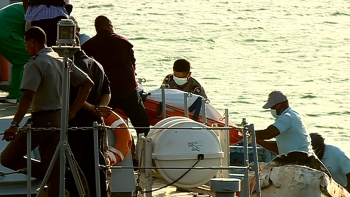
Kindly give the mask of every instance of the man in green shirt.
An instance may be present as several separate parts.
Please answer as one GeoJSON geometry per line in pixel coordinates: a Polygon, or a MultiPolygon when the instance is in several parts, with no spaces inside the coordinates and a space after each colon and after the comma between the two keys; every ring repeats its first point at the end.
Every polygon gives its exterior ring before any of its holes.
{"type": "Polygon", "coordinates": [[[25,23],[25,19],[24,17],[25,13],[24,8],[22,3],[14,3],[0,9],[0,55],[6,59],[12,64],[11,73],[11,79],[8,91],[9,93],[6,99],[17,99],[17,102],[21,95],[20,87],[22,79],[23,71],[24,66],[30,58],[30,56],[26,50],[26,47],[24,43],[25,23]]]}

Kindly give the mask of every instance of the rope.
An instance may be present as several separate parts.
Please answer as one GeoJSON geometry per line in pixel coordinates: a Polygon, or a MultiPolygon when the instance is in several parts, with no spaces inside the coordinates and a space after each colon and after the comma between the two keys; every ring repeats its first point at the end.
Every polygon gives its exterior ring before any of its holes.
{"type": "Polygon", "coordinates": [[[192,169],[193,168],[198,164],[201,159],[199,157],[198,160],[193,164],[191,168],[190,168],[182,175],[178,178],[172,182],[166,185],[156,189],[148,191],[144,191],[143,193],[149,193],[157,191],[162,189],[167,188],[167,187],[172,185],[178,181],[191,171],[192,169]]]}
{"type": "MultiPolygon", "coordinates": [[[[107,126],[103,124],[100,124],[96,127],[98,128],[92,127],[69,127],[66,129],[70,131],[83,130],[91,130],[96,129],[100,130],[105,129],[149,129],[164,129],[164,127],[115,127],[107,126]]],[[[201,130],[221,130],[228,129],[226,130],[237,129],[241,129],[243,128],[235,127],[182,127],[180,128],[175,127],[166,129],[182,129],[201,130]]],[[[21,127],[23,128],[19,128],[18,131],[23,131],[25,132],[30,130],[33,131],[48,131],[61,130],[61,128],[51,127],[34,127],[30,128],[26,127],[21,127]]],[[[0,133],[0,135],[4,135],[6,133],[2,132],[4,133],[0,133]]]]}
{"type": "Polygon", "coordinates": [[[22,168],[22,169],[17,170],[13,172],[7,172],[7,173],[0,171],[0,176],[4,176],[12,174],[21,173],[26,173],[27,172],[26,168],[22,168]]]}

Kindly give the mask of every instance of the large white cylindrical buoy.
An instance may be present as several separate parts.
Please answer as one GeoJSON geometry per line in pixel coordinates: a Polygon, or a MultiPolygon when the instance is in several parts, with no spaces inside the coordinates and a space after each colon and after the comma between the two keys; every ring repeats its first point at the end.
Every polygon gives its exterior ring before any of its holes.
{"type": "MultiPolygon", "coordinates": [[[[194,121],[185,117],[177,117],[175,116],[164,119],[153,126],[160,129],[153,129],[147,136],[152,138],[152,156],[155,167],[164,168],[179,167],[183,168],[200,167],[205,167],[220,166],[220,160],[223,156],[223,154],[219,140],[214,131],[209,129],[204,125],[194,121]]],[[[204,169],[198,170],[192,169],[185,175],[187,169],[159,169],[154,172],[159,173],[166,181],[176,186],[183,188],[191,188],[203,185],[216,175],[217,170],[204,169]],[[179,179],[182,175],[183,177],[179,179]]]]}

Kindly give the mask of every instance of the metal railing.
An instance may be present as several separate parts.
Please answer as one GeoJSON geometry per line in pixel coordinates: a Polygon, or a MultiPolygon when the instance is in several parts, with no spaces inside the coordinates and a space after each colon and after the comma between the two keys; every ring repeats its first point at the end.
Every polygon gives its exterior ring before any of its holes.
{"type": "MultiPolygon", "coordinates": [[[[146,181],[146,187],[143,189],[137,188],[134,190],[141,190],[147,197],[152,196],[152,169],[180,169],[201,170],[206,169],[226,171],[233,169],[244,169],[243,192],[246,197],[250,197],[250,193],[249,170],[252,168],[249,166],[248,147],[248,138],[251,137],[252,142],[254,166],[253,167],[255,173],[256,191],[257,196],[261,197],[259,174],[257,147],[255,136],[254,124],[248,125],[245,118],[243,118],[241,126],[234,129],[239,129],[242,131],[244,144],[244,166],[229,166],[229,130],[233,128],[229,126],[229,116],[227,108],[225,111],[225,127],[207,127],[203,128],[199,127],[175,128],[161,128],[151,127],[148,129],[199,129],[220,130],[219,135],[221,145],[225,155],[224,157],[225,161],[222,161],[221,166],[201,167],[190,167],[192,168],[177,167],[161,168],[152,166],[152,139],[142,136],[139,139],[140,146],[144,151],[143,153],[139,153],[139,161],[144,161],[139,168],[139,171],[145,173],[146,181]]],[[[100,168],[123,169],[127,169],[134,168],[134,166],[105,166],[99,165],[98,149],[98,132],[102,129],[126,129],[124,128],[108,126],[94,122],[92,127],[75,127],[67,128],[67,130],[93,130],[94,134],[94,146],[95,172],[96,180],[95,185],[97,193],[96,196],[99,197],[101,189],[99,181],[100,179],[100,168]]],[[[25,127],[20,129],[21,132],[27,132],[27,186],[28,197],[31,196],[31,131],[50,130],[61,130],[61,128],[32,128],[30,124],[25,127]]],[[[184,93],[184,115],[188,117],[187,99],[189,95],[188,93],[184,93]]],[[[166,118],[166,111],[165,92],[163,86],[162,90],[163,106],[163,117],[166,118]]],[[[205,107],[206,103],[204,99],[201,111],[202,111],[203,123],[206,124],[206,112],[205,107]]],[[[54,157],[60,152],[61,145],[57,147],[54,157]]],[[[68,144],[64,144],[65,151],[69,150],[68,144]]],[[[145,127],[129,127],[129,129],[136,129],[143,128],[145,127]]],[[[47,174],[52,170],[51,162],[47,174]]],[[[47,178],[43,180],[42,185],[46,183],[47,178]]],[[[227,177],[229,173],[223,173],[227,177]]],[[[81,197],[84,192],[80,191],[81,197]]],[[[64,143],[68,143],[65,140],[64,143]]]]}

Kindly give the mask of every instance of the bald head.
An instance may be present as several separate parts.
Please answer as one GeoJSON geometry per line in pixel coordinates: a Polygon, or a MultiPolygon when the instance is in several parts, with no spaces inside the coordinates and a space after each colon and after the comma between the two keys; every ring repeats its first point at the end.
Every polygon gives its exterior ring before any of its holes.
{"type": "Polygon", "coordinates": [[[102,15],[98,16],[95,20],[95,26],[96,32],[102,31],[103,30],[107,30],[113,32],[113,27],[111,21],[105,16],[102,15]]]}

